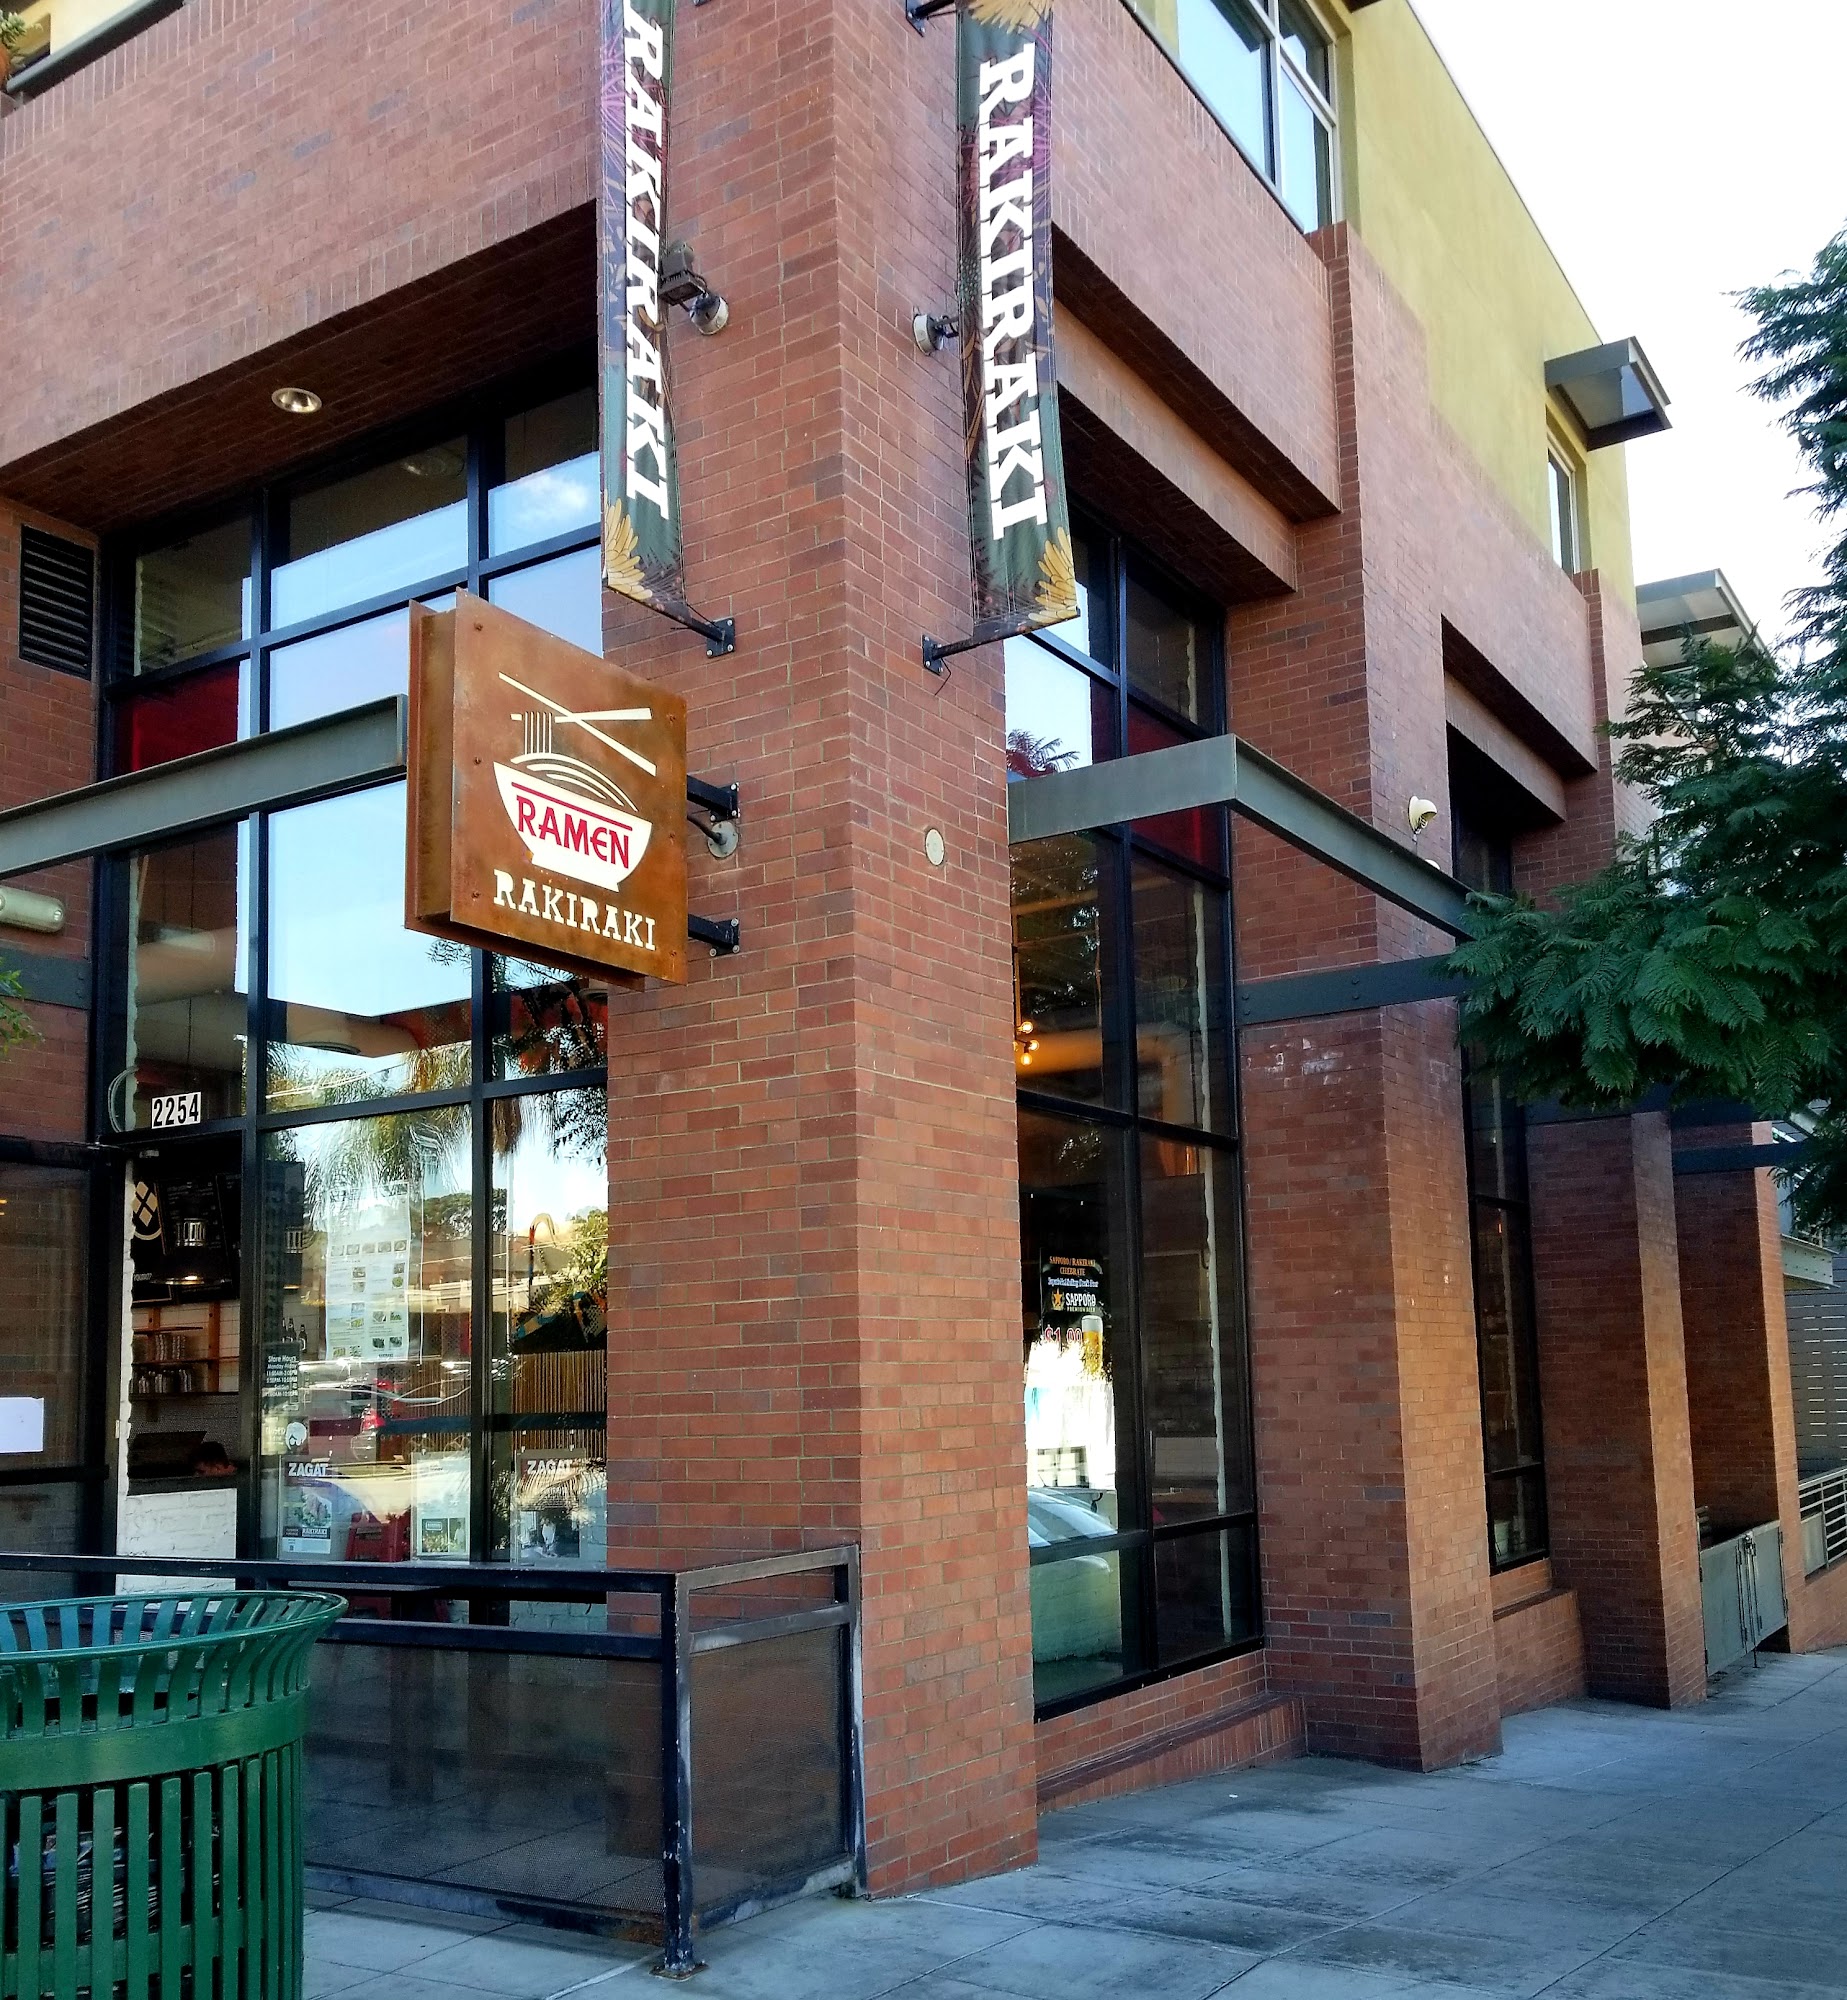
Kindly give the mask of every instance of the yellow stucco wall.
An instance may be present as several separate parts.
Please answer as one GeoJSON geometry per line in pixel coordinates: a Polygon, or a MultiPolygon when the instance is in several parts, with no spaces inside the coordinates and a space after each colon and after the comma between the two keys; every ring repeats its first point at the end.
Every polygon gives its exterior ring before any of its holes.
{"type": "MultiPolygon", "coordinates": [[[[1426,328],[1433,401],[1541,538],[1550,542],[1545,477],[1548,399],[1543,377],[1547,360],[1632,331],[1624,327],[1599,335],[1407,0],[1384,0],[1346,18],[1340,71],[1345,215],[1426,328]]],[[[1623,447],[1611,447],[1588,457],[1583,489],[1586,554],[1626,599],[1634,594],[1623,447]]]]}

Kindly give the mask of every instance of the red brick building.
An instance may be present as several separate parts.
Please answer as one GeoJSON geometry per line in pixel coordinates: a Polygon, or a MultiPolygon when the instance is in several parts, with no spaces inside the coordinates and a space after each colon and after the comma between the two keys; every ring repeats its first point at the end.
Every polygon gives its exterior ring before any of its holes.
{"type": "Polygon", "coordinates": [[[875,1892],[1025,1861],[1042,1807],[1302,1748],[1432,1767],[1496,1750],[1504,1715],[1581,1692],[1676,1705],[1703,1695],[1702,1543],[1780,1523],[1755,1556],[1795,1647],[1847,1639],[1847,1568],[1805,1561],[1778,1217],[1746,1111],[1548,1119],[1465,1072],[1437,926],[1313,847],[1216,803],[1009,843],[1009,785],[1227,733],[1423,863],[1541,893],[1593,871],[1634,814],[1600,735],[1642,653],[1621,462],[1599,395],[1657,397],[1639,349],[1599,339],[1403,0],[1057,0],[1054,156],[1058,375],[1084,592],[1079,620],[923,671],[920,639],[968,624],[960,369],[913,344],[912,315],[945,308],[956,273],[953,23],[913,29],[899,0],[719,0],[679,9],[673,219],[731,309],[721,336],[672,335],[691,601],[737,620],[726,657],[598,587],[595,435],[597,6],[154,0],[112,12],[38,0],[35,50],[0,101],[0,299],[13,339],[0,427],[0,808],[328,718],[403,688],[405,603],[469,588],[686,695],[693,769],[742,799],[736,854],[693,846],[693,908],[742,931],[679,987],[605,995],[546,969],[433,951],[401,928],[402,785],[279,794],[157,845],[8,882],[63,901],[53,929],[0,928],[40,1037],[0,1062],[0,1371],[48,1412],[43,1450],[0,1456],[11,1547],[157,1555],[694,1561],[856,1542],[862,1560],[865,1855],[875,1892]],[[408,1241],[409,1287],[370,1354],[341,1344],[359,1267],[384,1284],[408,1241]]]}

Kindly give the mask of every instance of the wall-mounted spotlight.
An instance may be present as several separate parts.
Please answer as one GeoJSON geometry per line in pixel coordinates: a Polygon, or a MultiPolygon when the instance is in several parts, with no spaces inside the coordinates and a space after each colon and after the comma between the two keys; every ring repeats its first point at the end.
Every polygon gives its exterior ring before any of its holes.
{"type": "Polygon", "coordinates": [[[1426,798],[1414,796],[1408,801],[1407,816],[1411,832],[1414,838],[1422,834],[1438,817],[1439,809],[1436,803],[1426,798]]]}
{"type": "Polygon", "coordinates": [[[676,241],[668,246],[661,262],[659,294],[662,304],[683,306],[694,329],[703,335],[716,335],[728,324],[729,308],[724,298],[710,286],[696,268],[692,247],[686,241],[676,241]]]}
{"type": "Polygon", "coordinates": [[[282,413],[302,417],[314,415],[323,408],[323,399],[314,391],[296,386],[282,386],[272,392],[271,401],[282,413]]]}
{"type": "Polygon", "coordinates": [[[959,334],[959,321],[955,315],[940,316],[920,311],[913,316],[912,327],[913,340],[921,354],[928,356],[938,353],[946,342],[957,338],[959,334]]]}

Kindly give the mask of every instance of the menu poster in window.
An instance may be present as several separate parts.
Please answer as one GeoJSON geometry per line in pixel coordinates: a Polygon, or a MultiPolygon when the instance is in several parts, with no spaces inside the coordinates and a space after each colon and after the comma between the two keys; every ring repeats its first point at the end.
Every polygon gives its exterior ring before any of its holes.
{"type": "Polygon", "coordinates": [[[1104,1276],[1100,1259],[1049,1254],[1041,1260],[1041,1317],[1048,1330],[1065,1331],[1082,1329],[1089,1318],[1103,1314],[1104,1276]]]}
{"type": "Polygon", "coordinates": [[[572,1562],[601,1554],[603,1509],[606,1475],[603,1463],[580,1456],[549,1454],[523,1454],[519,1457],[514,1509],[516,1536],[515,1560],[524,1563],[572,1562]]]}
{"type": "Polygon", "coordinates": [[[326,1310],[327,1354],[330,1359],[391,1363],[409,1359],[409,1282],[410,1224],[408,1197],[398,1197],[335,1212],[328,1225],[326,1257],[326,1310]]]}

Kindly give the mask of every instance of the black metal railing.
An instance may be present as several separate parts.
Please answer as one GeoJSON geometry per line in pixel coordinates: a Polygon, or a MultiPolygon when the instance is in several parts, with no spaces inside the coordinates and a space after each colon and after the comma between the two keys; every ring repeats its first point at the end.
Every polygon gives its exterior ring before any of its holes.
{"type": "Polygon", "coordinates": [[[696,1968],[695,1933],[796,1893],[863,1884],[858,1551],[844,1546],[687,1569],[596,1569],[0,1554],[5,1596],[95,1595],[199,1581],[339,1591],[350,1607],[328,1634],[312,1674],[304,1842],[310,1888],[660,1939],[663,1972],[680,1976],[696,1968]]]}

